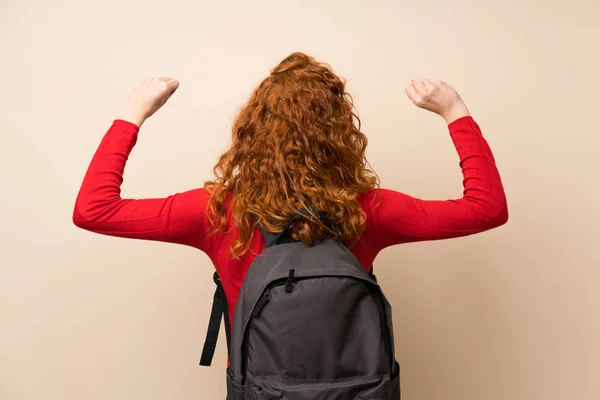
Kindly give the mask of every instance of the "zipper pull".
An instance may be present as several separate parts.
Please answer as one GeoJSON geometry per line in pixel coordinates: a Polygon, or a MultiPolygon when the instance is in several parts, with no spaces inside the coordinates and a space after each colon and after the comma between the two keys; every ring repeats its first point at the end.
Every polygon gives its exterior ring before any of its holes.
{"type": "Polygon", "coordinates": [[[270,287],[267,287],[264,293],[257,302],[254,310],[252,313],[252,317],[255,318],[259,315],[261,311],[264,307],[269,301],[271,297],[270,291],[270,287]]]}
{"type": "Polygon", "coordinates": [[[286,284],[285,290],[287,293],[291,293],[293,290],[294,279],[295,269],[291,269],[289,272],[288,278],[286,284]]]}

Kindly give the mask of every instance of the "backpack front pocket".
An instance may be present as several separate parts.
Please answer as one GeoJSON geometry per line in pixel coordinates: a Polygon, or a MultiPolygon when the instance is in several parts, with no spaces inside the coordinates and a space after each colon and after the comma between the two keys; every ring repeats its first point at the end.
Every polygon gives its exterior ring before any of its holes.
{"type": "Polygon", "coordinates": [[[393,395],[394,385],[389,376],[371,376],[332,380],[308,380],[282,379],[275,377],[259,377],[255,378],[248,376],[248,385],[250,385],[253,400],[277,400],[281,399],[290,400],[357,400],[398,399],[393,395]]]}
{"type": "Polygon", "coordinates": [[[241,370],[246,371],[247,364],[251,366],[249,372],[255,376],[276,376],[285,379],[320,380],[341,379],[390,374],[390,355],[387,349],[385,330],[378,307],[368,287],[363,281],[349,277],[323,277],[296,279],[290,291],[285,281],[270,286],[257,301],[247,329],[241,370]]]}

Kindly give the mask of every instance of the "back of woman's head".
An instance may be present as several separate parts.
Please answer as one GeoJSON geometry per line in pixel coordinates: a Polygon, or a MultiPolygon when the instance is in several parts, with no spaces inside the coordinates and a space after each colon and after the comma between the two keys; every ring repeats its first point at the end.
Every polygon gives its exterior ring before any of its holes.
{"type": "Polygon", "coordinates": [[[231,205],[231,215],[240,232],[240,238],[231,245],[233,256],[239,257],[248,251],[256,222],[272,232],[281,231],[289,218],[303,208],[317,210],[323,213],[330,222],[331,231],[316,216],[295,222],[290,231],[294,238],[310,245],[332,235],[342,235],[346,240],[355,241],[365,228],[365,215],[356,199],[359,195],[375,187],[377,183],[376,175],[369,169],[365,156],[367,138],[360,130],[360,122],[353,110],[352,100],[345,90],[345,84],[329,67],[302,53],[294,53],[283,60],[255,90],[236,118],[233,127],[233,142],[231,148],[221,156],[214,170],[217,179],[206,183],[206,188],[211,191],[209,215],[214,232],[227,228],[227,204],[231,205]]]}

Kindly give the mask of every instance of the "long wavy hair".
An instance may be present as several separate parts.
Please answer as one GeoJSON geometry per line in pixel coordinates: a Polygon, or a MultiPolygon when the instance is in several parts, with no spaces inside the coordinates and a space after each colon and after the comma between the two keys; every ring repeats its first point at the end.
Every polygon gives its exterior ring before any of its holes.
{"type": "Polygon", "coordinates": [[[364,230],[367,218],[358,201],[358,196],[378,186],[378,179],[366,160],[367,137],[360,131],[360,122],[345,84],[328,66],[303,53],[293,53],[284,59],[254,91],[248,101],[241,109],[233,125],[232,145],[219,159],[214,169],[215,179],[204,184],[210,195],[208,214],[212,233],[228,229],[228,209],[239,231],[239,238],[231,243],[230,250],[234,258],[241,258],[250,248],[256,224],[271,232],[281,232],[288,220],[301,209],[317,210],[329,221],[328,225],[315,213],[294,222],[289,231],[293,238],[308,245],[333,236],[339,236],[354,245],[364,230]]]}

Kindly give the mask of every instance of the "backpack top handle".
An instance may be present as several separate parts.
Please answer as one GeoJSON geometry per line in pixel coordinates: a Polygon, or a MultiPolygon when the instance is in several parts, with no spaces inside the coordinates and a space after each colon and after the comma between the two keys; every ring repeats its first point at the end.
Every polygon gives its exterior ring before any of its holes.
{"type": "MultiPolygon", "coordinates": [[[[330,224],[326,216],[321,212],[311,209],[302,208],[288,220],[288,221],[281,232],[270,232],[266,230],[259,224],[259,228],[265,242],[266,248],[268,248],[280,244],[297,242],[289,234],[289,229],[294,221],[312,216],[317,214],[322,222],[331,230],[330,224]]],[[[341,238],[337,239],[341,241],[341,238]]]]}

